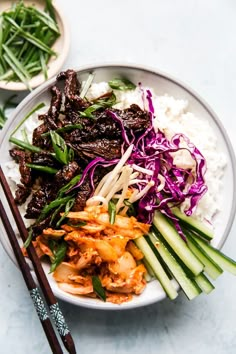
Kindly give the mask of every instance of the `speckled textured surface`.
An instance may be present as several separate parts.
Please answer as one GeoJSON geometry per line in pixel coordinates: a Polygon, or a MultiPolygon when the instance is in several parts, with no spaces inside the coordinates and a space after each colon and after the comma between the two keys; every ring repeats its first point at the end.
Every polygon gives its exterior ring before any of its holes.
{"type": "MultiPolygon", "coordinates": [[[[236,4],[235,0],[190,0],[168,1],[152,0],[140,2],[133,0],[121,0],[114,2],[106,0],[81,2],[73,0],[56,0],[62,6],[70,24],[72,37],[70,55],[64,68],[98,62],[124,60],[148,65],[170,73],[193,87],[214,109],[223,123],[236,150],[236,130],[235,107],[236,81],[236,51],[235,40],[236,24],[235,20],[236,4]]],[[[112,312],[94,311],[75,307],[65,303],[60,304],[70,326],[79,354],[122,354],[126,353],[137,354],[145,353],[154,354],[236,354],[236,331],[235,326],[236,300],[236,282],[234,277],[226,273],[216,281],[216,290],[209,296],[202,295],[191,303],[181,294],[174,303],[168,300],[140,309],[123,312],[112,312]]],[[[14,266],[0,245],[0,354],[40,353],[49,354],[50,350],[19,271],[14,266]]],[[[236,224],[235,222],[223,251],[236,259],[236,224]]],[[[1,90],[1,98],[6,95],[1,90]]]]}

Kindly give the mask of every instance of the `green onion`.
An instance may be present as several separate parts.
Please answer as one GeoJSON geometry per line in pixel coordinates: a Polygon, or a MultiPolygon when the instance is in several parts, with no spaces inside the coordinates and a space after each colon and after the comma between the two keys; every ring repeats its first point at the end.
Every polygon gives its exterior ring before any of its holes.
{"type": "MultiPolygon", "coordinates": [[[[72,125],[67,125],[63,127],[59,128],[55,130],[53,131],[57,133],[62,133],[71,131],[77,129],[81,129],[84,127],[80,124],[70,124],[72,125]]],[[[49,132],[43,133],[42,136],[44,137],[50,135],[50,130],[49,132]]]]}
{"type": "Polygon", "coordinates": [[[46,5],[45,7],[45,11],[47,11],[52,19],[55,21],[56,21],[55,14],[52,3],[52,0],[45,0],[46,5]]]}
{"type": "Polygon", "coordinates": [[[69,182],[58,191],[57,197],[60,198],[68,191],[74,186],[78,183],[81,178],[81,175],[78,175],[73,178],[72,178],[70,182],[69,182]]]}
{"type": "Polygon", "coordinates": [[[13,4],[10,10],[3,12],[0,17],[0,80],[15,81],[19,81],[24,83],[29,90],[30,88],[28,82],[34,76],[42,71],[46,80],[47,76],[47,64],[51,56],[58,56],[52,48],[52,46],[60,35],[59,29],[56,21],[52,2],[48,0],[46,4],[46,10],[42,11],[33,6],[26,6],[23,1],[19,1],[16,5],[13,4]],[[34,66],[29,69],[29,64],[35,63],[34,66]]]}
{"type": "Polygon", "coordinates": [[[59,206],[65,205],[68,201],[72,199],[72,197],[70,196],[69,196],[62,198],[58,198],[46,205],[44,207],[37,221],[41,221],[50,211],[58,207],[59,206]]]}
{"type": "Polygon", "coordinates": [[[28,233],[28,236],[23,246],[25,248],[27,248],[30,244],[32,240],[33,236],[33,231],[31,226],[28,233]]]}
{"type": "Polygon", "coordinates": [[[29,11],[30,11],[32,15],[35,14],[38,19],[46,25],[46,27],[50,28],[53,31],[59,35],[60,33],[58,27],[56,23],[52,18],[52,16],[48,15],[48,14],[37,9],[32,7],[30,7],[26,10],[29,11]]]}
{"type": "Polygon", "coordinates": [[[64,219],[66,218],[69,212],[74,205],[75,201],[75,198],[74,198],[72,199],[71,199],[67,202],[65,207],[65,211],[64,213],[56,224],[56,227],[59,227],[64,219]]]}
{"type": "Polygon", "coordinates": [[[61,163],[66,165],[67,164],[72,160],[73,156],[73,150],[68,148],[66,144],[64,139],[58,134],[54,131],[50,131],[50,134],[52,142],[53,147],[55,154],[56,159],[61,163]]]}
{"type": "Polygon", "coordinates": [[[73,223],[69,221],[68,220],[67,225],[77,228],[87,225],[88,224],[84,221],[78,222],[80,223],[73,224],[73,223]]]}
{"type": "Polygon", "coordinates": [[[97,99],[94,104],[90,106],[82,112],[80,112],[80,115],[84,117],[90,118],[94,118],[93,114],[92,113],[102,108],[106,108],[111,107],[116,103],[116,97],[113,92],[111,96],[97,99]]]}
{"type": "Polygon", "coordinates": [[[40,148],[31,144],[29,144],[25,142],[15,138],[12,135],[9,140],[12,143],[28,151],[35,152],[37,153],[43,151],[40,148]]]}
{"type": "Polygon", "coordinates": [[[114,79],[109,81],[108,83],[111,88],[114,89],[122,91],[133,90],[137,87],[131,82],[127,79],[123,78],[124,79],[115,78],[114,79]]]}
{"type": "Polygon", "coordinates": [[[54,220],[64,205],[61,205],[57,208],[56,208],[51,217],[50,222],[50,227],[52,225],[54,220]]]}
{"type": "Polygon", "coordinates": [[[23,74],[28,81],[30,78],[28,73],[23,66],[18,60],[11,50],[5,45],[3,43],[2,47],[4,50],[6,54],[14,64],[17,69],[22,73],[22,76],[23,74]]]}
{"type": "Polygon", "coordinates": [[[92,276],[92,280],[93,288],[94,292],[98,295],[98,297],[104,301],[105,303],[106,299],[106,294],[104,288],[103,288],[100,280],[98,276],[92,276]]]}
{"type": "MultiPolygon", "coordinates": [[[[40,57],[41,67],[46,81],[48,78],[48,76],[46,63],[44,55],[41,51],[40,53],[40,57]]],[[[40,67],[39,70],[40,72],[40,67]]]]}
{"type": "Polygon", "coordinates": [[[20,31],[22,38],[26,39],[36,47],[37,47],[42,50],[51,55],[56,55],[56,53],[52,50],[40,40],[36,37],[32,35],[28,32],[24,31],[13,19],[6,15],[4,15],[4,18],[14,27],[18,30],[20,31]]]}
{"type": "Polygon", "coordinates": [[[53,254],[54,255],[50,257],[51,262],[50,273],[54,272],[57,267],[64,259],[66,255],[67,248],[67,244],[64,240],[60,242],[58,242],[54,240],[50,239],[48,243],[51,250],[53,254]]]}
{"type": "Polygon", "coordinates": [[[23,82],[28,89],[30,89],[27,79],[22,73],[11,59],[7,54],[4,54],[3,57],[5,60],[5,61],[15,73],[20,80],[21,81],[23,82]]]}
{"type": "Polygon", "coordinates": [[[0,58],[2,55],[2,50],[3,36],[3,18],[4,17],[0,16],[0,58]]]}
{"type": "Polygon", "coordinates": [[[129,217],[130,216],[135,216],[136,214],[135,209],[133,204],[127,200],[123,200],[125,201],[123,202],[125,206],[127,206],[129,208],[127,213],[129,217]]]}
{"type": "Polygon", "coordinates": [[[84,98],[93,81],[94,77],[94,74],[90,73],[81,91],[80,96],[82,98],[84,98]]]}
{"type": "Polygon", "coordinates": [[[114,224],[115,223],[116,213],[116,206],[114,202],[110,201],[109,200],[108,206],[109,220],[110,224],[114,224]]]}
{"type": "Polygon", "coordinates": [[[33,169],[46,173],[52,174],[56,174],[58,171],[59,170],[46,166],[34,164],[28,163],[27,162],[26,166],[33,169]]]}
{"type": "Polygon", "coordinates": [[[25,128],[24,127],[21,131],[22,137],[24,142],[29,143],[30,143],[28,138],[27,133],[25,128]]]}

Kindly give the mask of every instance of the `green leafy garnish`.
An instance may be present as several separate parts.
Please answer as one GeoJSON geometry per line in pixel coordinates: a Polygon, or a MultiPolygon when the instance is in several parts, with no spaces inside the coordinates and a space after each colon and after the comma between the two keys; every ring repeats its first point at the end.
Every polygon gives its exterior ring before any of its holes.
{"type": "Polygon", "coordinates": [[[108,83],[111,88],[114,89],[122,91],[133,90],[137,87],[131,82],[127,79],[123,78],[124,79],[115,78],[114,79],[109,81],[108,83]]]}
{"type": "Polygon", "coordinates": [[[90,118],[94,118],[93,113],[98,110],[102,108],[104,109],[105,108],[112,107],[116,102],[116,97],[113,92],[111,95],[104,97],[99,98],[95,101],[94,101],[95,103],[90,106],[82,112],[80,112],[80,115],[84,117],[90,118]]]}
{"type": "Polygon", "coordinates": [[[114,202],[110,201],[109,200],[108,206],[109,220],[110,224],[114,224],[116,216],[116,206],[114,202]]]}
{"type": "Polygon", "coordinates": [[[58,134],[54,131],[50,131],[50,134],[52,142],[53,147],[55,154],[56,159],[61,163],[67,165],[73,158],[73,150],[67,147],[67,146],[64,139],[58,134]]]}
{"type": "Polygon", "coordinates": [[[103,288],[99,277],[97,276],[92,276],[92,283],[94,292],[98,295],[98,297],[104,301],[105,303],[106,301],[106,294],[104,288],[103,288]]]}
{"type": "Polygon", "coordinates": [[[63,240],[59,242],[54,240],[49,240],[48,242],[50,250],[51,250],[53,254],[54,255],[50,257],[51,262],[50,273],[54,272],[57,267],[64,259],[66,254],[67,248],[67,243],[63,240]]]}

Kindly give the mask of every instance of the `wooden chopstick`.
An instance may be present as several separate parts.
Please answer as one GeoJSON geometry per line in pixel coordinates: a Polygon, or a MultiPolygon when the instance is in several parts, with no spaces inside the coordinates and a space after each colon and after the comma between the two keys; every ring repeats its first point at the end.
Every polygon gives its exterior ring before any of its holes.
{"type": "Polygon", "coordinates": [[[6,231],[11,245],[17,261],[33,302],[36,310],[53,353],[59,354],[63,354],[60,344],[55,333],[46,308],[43,300],[32,276],[28,265],[23,255],[20,247],[16,237],[3,206],[3,205],[0,199],[0,216],[2,220],[4,227],[6,231]]]}
{"type": "MultiPolygon", "coordinates": [[[[64,317],[61,311],[58,303],[53,293],[47,278],[42,267],[40,260],[37,255],[34,247],[32,243],[27,247],[27,252],[30,259],[33,265],[39,284],[49,308],[50,312],[60,336],[66,349],[67,349],[70,354],[76,354],[74,342],[64,317]]],[[[24,243],[26,241],[28,236],[28,232],[23,221],[8,184],[5,176],[0,165],[0,182],[9,205],[17,226],[21,237],[24,243]]]]}

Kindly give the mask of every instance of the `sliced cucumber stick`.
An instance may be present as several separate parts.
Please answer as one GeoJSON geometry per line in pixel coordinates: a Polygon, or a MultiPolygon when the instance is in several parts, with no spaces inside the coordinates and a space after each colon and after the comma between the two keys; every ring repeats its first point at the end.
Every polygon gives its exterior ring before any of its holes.
{"type": "Polygon", "coordinates": [[[236,262],[227,256],[217,249],[216,249],[205,241],[194,235],[191,236],[194,238],[194,239],[204,250],[222,269],[236,275],[236,262]]]}
{"type": "Polygon", "coordinates": [[[181,287],[188,298],[190,300],[194,299],[197,296],[201,293],[201,290],[198,285],[189,278],[188,277],[181,266],[177,261],[174,255],[174,252],[170,252],[158,236],[151,233],[149,234],[150,239],[155,247],[157,251],[170,270],[174,277],[177,281],[181,287]]]}
{"type": "Polygon", "coordinates": [[[190,234],[186,232],[185,235],[187,238],[187,243],[192,252],[195,254],[204,265],[204,272],[208,274],[214,280],[223,273],[223,271],[219,266],[206,252],[195,240],[190,234]]]}
{"type": "Polygon", "coordinates": [[[179,235],[175,228],[171,225],[161,213],[156,212],[154,217],[153,222],[155,226],[159,231],[170,246],[174,251],[180,258],[184,263],[192,272],[196,276],[202,272],[204,268],[204,266],[199,260],[192,252],[187,245],[182,239],[179,235]]]}
{"type": "Polygon", "coordinates": [[[174,299],[178,296],[178,294],[167,275],[164,270],[162,266],[156,257],[151,248],[148,244],[144,237],[141,237],[135,240],[136,244],[143,253],[147,262],[148,262],[154,273],[156,277],[159,281],[169,298],[173,300],[174,299]]]}
{"type": "Polygon", "coordinates": [[[195,277],[195,281],[202,290],[204,292],[207,294],[208,294],[215,289],[214,285],[210,282],[208,278],[202,273],[200,274],[199,275],[195,277]]]}
{"type": "Polygon", "coordinates": [[[171,208],[172,213],[178,218],[180,219],[185,226],[187,225],[188,227],[194,231],[195,231],[203,237],[208,240],[210,240],[214,237],[213,230],[212,230],[204,223],[198,220],[191,216],[187,216],[183,213],[181,212],[179,208],[175,207],[173,208],[171,208]]]}

